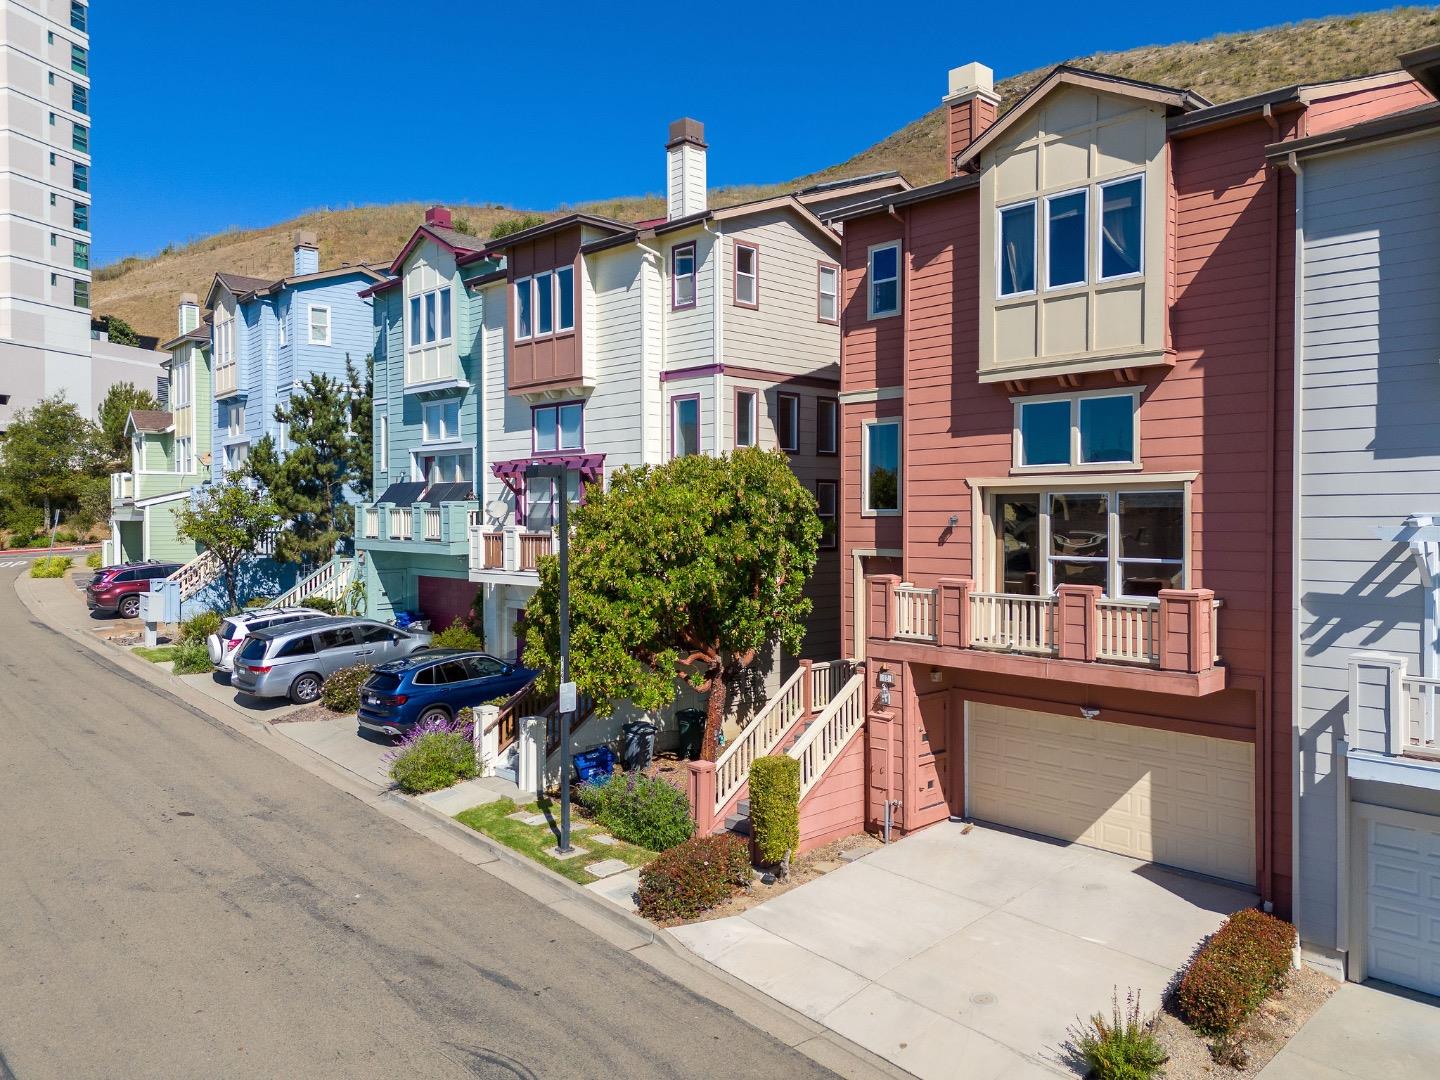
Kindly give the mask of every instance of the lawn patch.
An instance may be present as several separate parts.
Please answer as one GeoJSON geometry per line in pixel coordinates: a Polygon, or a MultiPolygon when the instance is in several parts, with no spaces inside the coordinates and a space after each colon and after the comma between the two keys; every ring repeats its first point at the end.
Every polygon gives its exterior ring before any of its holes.
{"type": "Polygon", "coordinates": [[[643,866],[656,856],[653,852],[622,841],[605,846],[595,839],[596,829],[572,830],[571,843],[590,854],[582,857],[559,860],[545,854],[545,850],[556,846],[559,823],[559,805],[548,800],[519,806],[508,798],[460,812],[455,819],[578,884],[588,884],[598,879],[584,869],[585,865],[611,858],[619,858],[632,867],[643,866]],[[546,814],[549,820],[545,824],[527,825],[523,821],[510,818],[518,810],[546,814]]]}

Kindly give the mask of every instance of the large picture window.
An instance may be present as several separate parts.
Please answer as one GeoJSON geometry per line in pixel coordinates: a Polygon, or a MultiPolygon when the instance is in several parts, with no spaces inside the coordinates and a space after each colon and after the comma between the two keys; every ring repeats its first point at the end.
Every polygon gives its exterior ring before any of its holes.
{"type": "Polygon", "coordinates": [[[865,425],[864,431],[862,473],[862,509],[867,514],[892,514],[900,511],[900,421],[874,421],[865,425]]]}
{"type": "MultiPolygon", "coordinates": [[[[1144,177],[1132,176],[1108,181],[1077,190],[1047,195],[1038,201],[1043,210],[1044,288],[1053,290],[1082,285],[1092,280],[1104,282],[1143,273],[1144,177]],[[1091,236],[1097,253],[1092,267],[1091,236]]],[[[1036,266],[1040,242],[1036,199],[998,209],[996,265],[996,295],[1001,298],[1025,295],[1037,290],[1036,266]]]]}
{"type": "Polygon", "coordinates": [[[1131,467],[1139,464],[1137,424],[1137,393],[1127,391],[1119,393],[1099,393],[1016,400],[1014,464],[1016,468],[1131,467]]]}

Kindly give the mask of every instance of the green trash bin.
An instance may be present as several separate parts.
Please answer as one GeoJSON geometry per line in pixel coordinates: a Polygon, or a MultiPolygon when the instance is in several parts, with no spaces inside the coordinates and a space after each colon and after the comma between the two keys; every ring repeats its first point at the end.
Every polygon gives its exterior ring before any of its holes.
{"type": "Polygon", "coordinates": [[[682,709],[675,712],[680,740],[679,752],[682,759],[699,760],[702,752],[706,715],[704,711],[697,709],[682,709]]]}

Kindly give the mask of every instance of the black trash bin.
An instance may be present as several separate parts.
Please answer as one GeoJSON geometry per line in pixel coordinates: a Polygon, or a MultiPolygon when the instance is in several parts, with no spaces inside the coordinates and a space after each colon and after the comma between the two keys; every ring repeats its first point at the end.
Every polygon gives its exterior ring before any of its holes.
{"type": "Polygon", "coordinates": [[[656,725],[650,721],[637,720],[625,724],[623,728],[623,761],[626,771],[633,771],[645,768],[653,761],[656,733],[656,725]]]}
{"type": "Polygon", "coordinates": [[[700,760],[703,745],[706,714],[702,709],[680,709],[675,714],[678,726],[680,744],[679,751],[681,759],[700,760]]]}

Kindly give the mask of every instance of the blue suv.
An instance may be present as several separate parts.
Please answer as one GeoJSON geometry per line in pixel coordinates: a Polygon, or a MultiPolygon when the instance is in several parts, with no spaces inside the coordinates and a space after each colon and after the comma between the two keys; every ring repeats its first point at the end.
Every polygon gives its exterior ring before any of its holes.
{"type": "Polygon", "coordinates": [[[512,695],[531,681],[537,673],[531,669],[507,663],[487,654],[463,650],[430,649],[378,666],[361,688],[358,721],[361,730],[399,737],[417,723],[451,719],[463,708],[512,695]]]}

